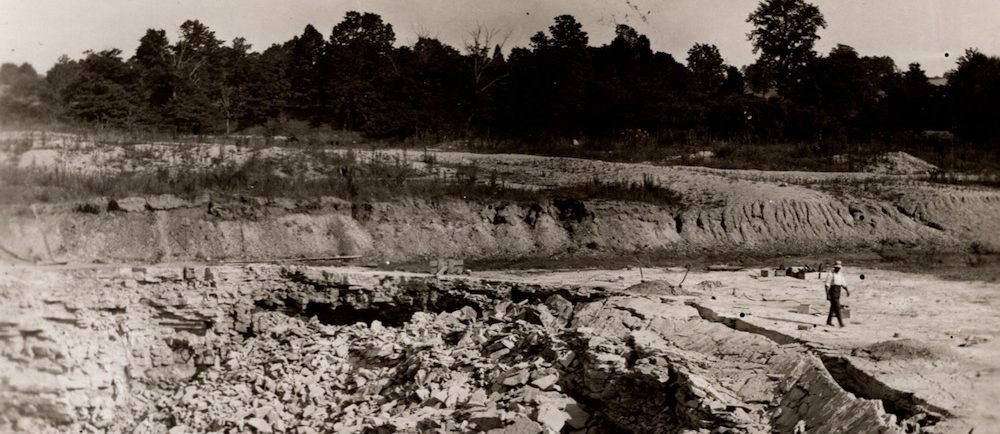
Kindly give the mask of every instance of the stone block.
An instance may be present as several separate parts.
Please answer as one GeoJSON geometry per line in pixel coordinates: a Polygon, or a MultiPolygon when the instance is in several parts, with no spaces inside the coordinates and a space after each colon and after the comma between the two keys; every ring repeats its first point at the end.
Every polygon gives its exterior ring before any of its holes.
{"type": "Polygon", "coordinates": [[[109,201],[108,207],[108,211],[135,212],[144,212],[147,208],[147,200],[141,197],[127,197],[109,201]]]}
{"type": "Polygon", "coordinates": [[[192,281],[197,279],[197,277],[195,273],[195,269],[192,267],[184,267],[183,270],[183,279],[186,281],[192,281]]]}
{"type": "Polygon", "coordinates": [[[159,195],[155,195],[149,196],[146,200],[146,206],[152,210],[168,210],[189,207],[192,205],[187,201],[179,198],[173,195],[167,194],[161,194],[159,195]]]}

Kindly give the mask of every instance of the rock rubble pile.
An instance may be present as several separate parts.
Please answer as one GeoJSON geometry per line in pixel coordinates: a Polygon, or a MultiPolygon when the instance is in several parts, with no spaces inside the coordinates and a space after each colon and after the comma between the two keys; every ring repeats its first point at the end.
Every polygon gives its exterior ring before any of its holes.
{"type": "Polygon", "coordinates": [[[852,432],[901,432],[895,414],[886,414],[881,401],[861,398],[844,390],[817,357],[798,344],[780,344],[764,336],[734,329],[682,300],[698,295],[679,295],[667,284],[652,284],[626,294],[585,288],[557,288],[463,278],[449,278],[328,268],[250,266],[242,267],[137,267],[91,273],[32,275],[38,282],[15,288],[0,287],[0,389],[0,432],[264,433],[389,432],[597,433],[604,432],[708,433],[788,433],[801,424],[811,433],[835,432],[845,426],[852,432]]]}
{"type": "Polygon", "coordinates": [[[559,336],[572,313],[572,303],[554,294],[542,305],[504,302],[481,314],[470,306],[444,313],[417,312],[401,327],[386,327],[379,321],[340,326],[322,324],[317,318],[305,319],[270,310],[253,313],[253,329],[256,335],[222,350],[222,362],[200,373],[192,382],[156,402],[157,411],[147,420],[176,423],[170,432],[284,432],[303,433],[336,432],[462,432],[533,433],[581,430],[594,426],[589,409],[562,391],[562,372],[572,366],[576,355],[559,336]]]}

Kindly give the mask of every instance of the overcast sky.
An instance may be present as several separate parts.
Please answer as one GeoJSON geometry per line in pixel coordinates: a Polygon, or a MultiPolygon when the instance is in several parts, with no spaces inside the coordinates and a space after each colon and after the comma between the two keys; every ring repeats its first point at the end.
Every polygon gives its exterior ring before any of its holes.
{"type": "MultiPolygon", "coordinates": [[[[47,70],[62,53],[78,58],[85,49],[119,48],[130,57],[147,28],[165,28],[172,37],[183,20],[196,17],[226,40],[243,35],[258,51],[301,33],[306,24],[312,24],[326,36],[347,10],[376,12],[394,26],[398,44],[412,44],[417,34],[432,35],[457,48],[477,24],[512,32],[509,44],[524,46],[533,33],[547,28],[555,15],[574,14],[590,35],[591,45],[602,45],[611,40],[615,24],[625,23],[648,35],[655,50],[670,52],[683,63],[687,51],[695,42],[716,43],[728,63],[740,66],[753,62],[752,48],[744,35],[750,30],[745,18],[756,6],[757,0],[356,0],[93,0],[0,0],[0,62],[31,62],[41,73],[47,70]]],[[[828,28],[822,32],[818,50],[826,53],[836,42],[853,46],[863,55],[890,55],[903,70],[909,62],[920,62],[931,75],[939,75],[953,67],[955,59],[968,47],[977,47],[988,54],[1000,54],[1000,0],[814,0],[828,20],[828,28]]]]}

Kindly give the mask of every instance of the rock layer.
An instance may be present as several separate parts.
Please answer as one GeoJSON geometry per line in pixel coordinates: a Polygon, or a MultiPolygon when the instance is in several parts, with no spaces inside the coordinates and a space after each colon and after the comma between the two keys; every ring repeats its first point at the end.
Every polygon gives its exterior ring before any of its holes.
{"type": "Polygon", "coordinates": [[[351,204],[332,197],[299,202],[250,198],[225,202],[199,201],[179,203],[163,196],[112,200],[109,212],[94,204],[56,206],[35,211],[12,209],[0,214],[0,256],[3,260],[140,261],[227,259],[262,260],[359,254],[370,261],[411,261],[444,256],[471,259],[498,259],[573,254],[602,254],[664,250],[678,254],[714,251],[741,252],[771,255],[871,249],[900,246],[964,252],[974,243],[983,251],[1000,250],[1000,194],[982,191],[959,191],[940,196],[911,194],[892,202],[838,199],[828,196],[744,200],[680,209],[635,203],[566,201],[480,204],[455,200],[439,203],[404,201],[395,203],[351,204]]]}
{"type": "Polygon", "coordinates": [[[4,288],[4,320],[0,325],[0,430],[19,432],[442,432],[790,432],[800,425],[812,432],[901,432],[901,427],[880,401],[858,398],[841,388],[815,354],[799,344],[784,344],[703,319],[695,308],[668,294],[623,295],[600,290],[517,285],[512,283],[302,267],[251,266],[196,268],[131,268],[30,273],[18,278],[30,284],[4,288]]]}

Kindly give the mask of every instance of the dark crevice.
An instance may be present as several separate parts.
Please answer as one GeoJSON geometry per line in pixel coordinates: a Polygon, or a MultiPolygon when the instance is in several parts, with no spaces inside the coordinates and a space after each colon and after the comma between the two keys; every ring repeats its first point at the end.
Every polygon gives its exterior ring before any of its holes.
{"type": "Polygon", "coordinates": [[[584,202],[574,199],[568,199],[558,198],[553,200],[553,205],[558,211],[558,217],[561,222],[571,222],[582,223],[589,215],[589,213],[584,202]]]}
{"type": "MultiPolygon", "coordinates": [[[[894,389],[858,368],[845,357],[811,351],[804,345],[802,350],[814,353],[818,356],[829,374],[842,389],[862,399],[882,401],[883,409],[888,413],[896,416],[898,423],[908,432],[919,432],[919,428],[933,426],[951,414],[945,410],[930,404],[911,393],[894,389]]],[[[754,325],[740,319],[721,316],[709,309],[692,302],[686,303],[695,308],[703,319],[725,325],[731,329],[760,335],[782,345],[793,343],[804,344],[808,342],[778,332],[754,325]]]]}
{"type": "Polygon", "coordinates": [[[535,203],[530,206],[524,218],[524,222],[530,226],[530,227],[534,228],[536,223],[539,219],[544,211],[544,208],[539,204],[535,203]]]}
{"type": "MultiPolygon", "coordinates": [[[[262,299],[254,301],[255,310],[277,311],[290,316],[314,317],[323,324],[341,326],[363,323],[370,325],[377,320],[385,326],[400,327],[411,320],[415,312],[453,312],[469,306],[480,316],[484,308],[463,295],[452,292],[438,290],[425,283],[407,282],[410,290],[405,295],[383,302],[365,301],[365,297],[353,297],[347,285],[340,285],[340,297],[332,300],[324,294],[317,294],[320,299],[300,300],[293,297],[262,299]]],[[[311,282],[314,288],[318,288],[316,282],[311,282]]]]}
{"type": "Polygon", "coordinates": [[[772,330],[757,326],[746,321],[736,318],[731,318],[718,315],[714,311],[689,300],[686,304],[695,308],[703,319],[722,324],[734,330],[746,332],[763,336],[780,345],[793,344],[804,344],[807,342],[791,336],[772,330]]]}
{"type": "Polygon", "coordinates": [[[904,425],[914,423],[922,427],[933,426],[951,414],[945,410],[932,405],[917,397],[913,393],[896,390],[856,367],[846,357],[820,354],[819,356],[824,365],[835,381],[846,391],[865,399],[881,401],[886,412],[895,415],[904,425]]]}
{"type": "Polygon", "coordinates": [[[410,320],[413,315],[417,310],[410,306],[386,305],[375,305],[370,308],[356,308],[346,305],[335,306],[325,303],[309,302],[299,315],[307,317],[316,317],[322,324],[342,326],[360,323],[370,324],[377,319],[386,326],[395,327],[400,327],[410,320]]]}

